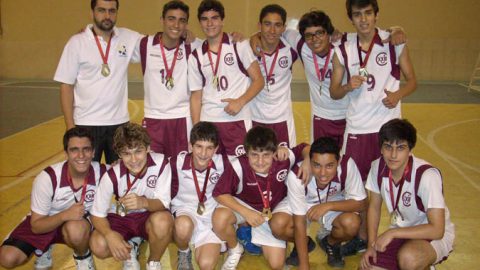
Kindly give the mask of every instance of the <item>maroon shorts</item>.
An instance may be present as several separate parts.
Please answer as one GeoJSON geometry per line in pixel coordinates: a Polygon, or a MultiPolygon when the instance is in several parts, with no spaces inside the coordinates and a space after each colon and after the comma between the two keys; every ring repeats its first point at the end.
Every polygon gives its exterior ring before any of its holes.
{"type": "Polygon", "coordinates": [[[260,126],[272,129],[275,132],[279,145],[287,147],[293,147],[289,145],[290,138],[289,140],[289,135],[287,121],[285,121],[277,123],[262,123],[254,121],[252,121],[252,125],[253,127],[260,126]]]}
{"type": "Polygon", "coordinates": [[[188,133],[187,120],[186,118],[170,119],[160,119],[144,118],[142,124],[151,138],[151,150],[158,153],[162,153],[168,157],[176,156],[179,153],[183,151],[188,152],[188,133]]]}
{"type": "Polygon", "coordinates": [[[245,150],[243,144],[244,139],[246,135],[247,131],[244,119],[239,121],[231,122],[212,122],[217,127],[219,135],[220,140],[218,152],[233,156],[239,156],[244,154],[245,150]]]}
{"type": "Polygon", "coordinates": [[[10,239],[23,242],[43,252],[47,251],[51,244],[60,243],[65,244],[63,237],[62,230],[62,226],[60,226],[56,229],[50,232],[42,234],[37,234],[33,233],[32,229],[30,224],[31,216],[29,215],[15,228],[4,243],[8,245],[10,239]]]}
{"type": "Polygon", "coordinates": [[[116,214],[110,213],[108,214],[107,218],[109,222],[111,229],[119,233],[123,236],[124,240],[127,241],[132,238],[138,236],[148,240],[148,235],[146,231],[146,222],[150,216],[150,212],[142,212],[140,213],[131,213],[123,217],[116,214]]]}
{"type": "Polygon", "coordinates": [[[321,118],[317,116],[313,116],[313,136],[314,140],[313,141],[321,137],[331,137],[337,142],[340,149],[342,148],[346,124],[346,119],[336,120],[330,120],[321,118]]]}
{"type": "Polygon", "coordinates": [[[345,148],[345,158],[351,157],[355,162],[360,172],[362,179],[364,183],[366,182],[371,165],[372,162],[381,156],[380,149],[378,141],[378,133],[360,134],[353,134],[349,133],[347,136],[347,140],[345,148]]]}

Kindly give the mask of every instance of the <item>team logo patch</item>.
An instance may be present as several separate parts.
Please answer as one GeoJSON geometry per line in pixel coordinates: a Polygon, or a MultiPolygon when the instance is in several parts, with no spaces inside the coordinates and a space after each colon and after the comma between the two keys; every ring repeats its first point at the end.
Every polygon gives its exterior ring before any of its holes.
{"type": "Polygon", "coordinates": [[[183,59],[184,56],[183,49],[179,48],[177,56],[177,60],[179,60],[183,59]]]}
{"type": "Polygon", "coordinates": [[[235,154],[237,157],[242,155],[246,153],[246,152],[243,145],[238,145],[235,150],[235,154]]]}
{"type": "Polygon", "coordinates": [[[286,56],[281,57],[278,61],[279,65],[279,66],[283,68],[287,68],[289,64],[288,57],[286,56]]]}
{"type": "Polygon", "coordinates": [[[376,63],[380,66],[385,66],[387,64],[388,60],[387,54],[384,52],[379,53],[376,57],[376,63]]]}
{"type": "Polygon", "coordinates": [[[122,57],[126,57],[127,55],[127,49],[125,45],[118,45],[117,49],[118,55],[122,57]]]}
{"type": "Polygon", "coordinates": [[[87,190],[85,194],[85,202],[93,202],[95,194],[95,191],[93,190],[87,190]]]}
{"type": "Polygon", "coordinates": [[[234,57],[232,53],[228,53],[224,56],[224,60],[225,64],[229,65],[229,66],[234,64],[235,62],[234,57]]]}
{"type": "Polygon", "coordinates": [[[209,182],[212,184],[216,184],[218,181],[220,177],[220,174],[217,172],[213,173],[209,178],[209,182]]]}
{"type": "Polygon", "coordinates": [[[148,177],[146,183],[147,181],[147,186],[150,188],[155,188],[156,183],[157,179],[157,177],[158,176],[152,175],[148,177]]]}
{"type": "Polygon", "coordinates": [[[277,173],[276,178],[278,182],[282,182],[285,181],[288,173],[288,170],[286,169],[282,169],[284,170],[281,170],[277,173]]]}
{"type": "Polygon", "coordinates": [[[411,204],[411,193],[409,192],[405,192],[402,194],[402,198],[403,204],[404,206],[409,207],[411,204]]]}

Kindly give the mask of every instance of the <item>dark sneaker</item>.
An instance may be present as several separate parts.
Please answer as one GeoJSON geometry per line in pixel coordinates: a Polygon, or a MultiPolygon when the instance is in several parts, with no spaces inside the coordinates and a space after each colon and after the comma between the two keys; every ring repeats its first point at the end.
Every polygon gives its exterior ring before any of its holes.
{"type": "Polygon", "coordinates": [[[359,252],[365,252],[367,248],[367,242],[357,237],[354,238],[348,242],[342,245],[341,249],[343,257],[344,256],[349,256],[357,254],[359,252]]]}
{"type": "MultiPolygon", "coordinates": [[[[289,256],[286,260],[286,264],[289,265],[294,266],[298,266],[299,264],[298,254],[296,248],[296,246],[294,246],[289,256]]],[[[309,235],[308,237],[308,242],[307,246],[308,250],[309,253],[313,251],[314,250],[316,245],[312,238],[309,235]]]]}
{"type": "Polygon", "coordinates": [[[178,257],[177,270],[193,270],[194,268],[192,262],[192,253],[189,248],[188,252],[184,252],[178,251],[177,256],[178,254],[178,257]]]}
{"type": "Polygon", "coordinates": [[[245,250],[248,253],[252,255],[262,255],[262,248],[256,245],[251,242],[251,226],[241,226],[237,229],[237,233],[236,231],[238,241],[242,244],[245,250]]]}
{"type": "Polygon", "coordinates": [[[341,253],[341,246],[340,244],[330,245],[328,242],[328,236],[327,234],[320,242],[320,247],[326,252],[327,256],[327,264],[335,268],[343,268],[345,264],[344,258],[342,254],[341,253]]]}

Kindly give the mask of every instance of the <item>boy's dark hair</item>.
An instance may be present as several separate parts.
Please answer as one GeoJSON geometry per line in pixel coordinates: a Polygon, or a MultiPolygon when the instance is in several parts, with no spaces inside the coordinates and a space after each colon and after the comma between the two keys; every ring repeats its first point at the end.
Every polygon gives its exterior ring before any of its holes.
{"type": "Polygon", "coordinates": [[[177,0],[173,0],[168,2],[163,6],[162,14],[162,18],[165,18],[167,12],[170,10],[180,9],[181,10],[187,14],[187,21],[189,18],[189,6],[184,3],[183,1],[177,0]]]}
{"type": "Polygon", "coordinates": [[[113,148],[118,155],[122,151],[126,149],[124,148],[130,149],[135,148],[141,146],[148,147],[151,141],[149,136],[147,132],[141,125],[134,123],[129,123],[119,126],[114,134],[113,143],[113,148]]]}
{"type": "Polygon", "coordinates": [[[330,137],[320,137],[312,143],[309,154],[309,157],[312,158],[314,153],[321,154],[331,154],[335,155],[336,160],[338,161],[340,157],[340,149],[338,145],[337,141],[330,137]]]}
{"type": "Polygon", "coordinates": [[[75,137],[84,138],[84,137],[88,138],[90,142],[92,147],[94,146],[94,138],[89,129],[82,127],[74,127],[66,131],[63,137],[63,145],[64,151],[67,151],[68,147],[68,143],[71,138],[75,137]]]}
{"type": "Polygon", "coordinates": [[[213,124],[214,123],[201,121],[196,124],[193,127],[190,134],[190,142],[193,146],[197,141],[206,141],[211,142],[213,143],[215,147],[219,145],[219,141],[217,127],[213,124]]]}
{"type": "MultiPolygon", "coordinates": [[[[99,0],[91,0],[91,10],[93,11],[95,8],[98,1],[99,0]]],[[[116,7],[118,11],[119,8],[119,0],[103,0],[106,1],[115,1],[116,3],[116,7]]]]}
{"type": "Polygon", "coordinates": [[[334,31],[334,27],[329,17],[325,12],[319,10],[315,10],[304,14],[300,19],[298,27],[299,27],[299,31],[303,39],[305,38],[304,36],[305,30],[309,27],[315,26],[319,26],[323,28],[327,33],[329,35],[331,35],[334,31]]]}
{"type": "Polygon", "coordinates": [[[379,144],[381,148],[383,143],[388,142],[390,143],[402,141],[406,141],[411,151],[416,145],[416,129],[408,120],[404,119],[400,119],[396,118],[398,119],[393,119],[384,124],[380,129],[379,134],[379,144]]]}
{"type": "Polygon", "coordinates": [[[370,5],[372,6],[374,10],[374,14],[377,15],[379,11],[379,7],[377,1],[378,0],[347,0],[346,3],[346,7],[348,16],[352,21],[352,7],[354,6],[358,8],[364,8],[370,5]]]}
{"type": "Polygon", "coordinates": [[[218,12],[222,20],[225,18],[225,12],[223,4],[220,1],[216,0],[203,0],[200,4],[198,8],[197,15],[199,21],[200,21],[202,13],[208,11],[214,11],[218,12]]]}
{"type": "Polygon", "coordinates": [[[244,141],[244,147],[247,154],[250,150],[263,151],[269,151],[276,152],[278,143],[277,138],[275,133],[272,129],[260,126],[256,126],[249,130],[246,135],[244,141]]]}
{"type": "Polygon", "coordinates": [[[266,15],[270,13],[274,13],[280,15],[284,25],[286,22],[287,13],[286,10],[284,8],[277,4],[270,4],[265,6],[264,6],[261,11],[259,17],[259,22],[261,23],[263,19],[266,15]]]}

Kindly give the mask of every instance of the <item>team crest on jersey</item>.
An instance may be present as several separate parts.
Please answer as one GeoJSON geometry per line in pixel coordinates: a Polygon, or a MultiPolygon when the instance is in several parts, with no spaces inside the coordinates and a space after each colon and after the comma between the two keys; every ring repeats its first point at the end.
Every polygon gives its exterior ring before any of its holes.
{"type": "Polygon", "coordinates": [[[212,184],[216,184],[218,181],[220,177],[220,174],[217,172],[213,173],[209,178],[209,182],[212,184]]]}
{"type": "Polygon", "coordinates": [[[411,193],[409,192],[405,192],[402,194],[402,198],[403,204],[404,206],[409,207],[411,204],[411,193]]]}
{"type": "Polygon", "coordinates": [[[179,60],[183,59],[184,55],[183,50],[182,48],[179,48],[177,58],[177,60],[179,60]]]}
{"type": "Polygon", "coordinates": [[[148,177],[146,183],[147,181],[147,186],[150,188],[155,188],[156,183],[157,179],[157,176],[156,175],[152,175],[148,177]]]}
{"type": "Polygon", "coordinates": [[[380,66],[384,66],[386,65],[388,61],[388,57],[386,53],[384,52],[379,53],[376,57],[376,63],[380,66]]]}
{"type": "Polygon", "coordinates": [[[278,61],[280,67],[283,68],[287,68],[289,64],[288,57],[286,56],[282,56],[284,57],[281,57],[278,61]]]}
{"type": "Polygon", "coordinates": [[[87,190],[85,194],[85,202],[93,202],[95,194],[95,191],[91,189],[89,190],[87,190]]]}
{"type": "Polygon", "coordinates": [[[119,56],[122,57],[126,57],[127,55],[127,49],[125,45],[118,45],[117,50],[119,56]]]}
{"type": "Polygon", "coordinates": [[[235,62],[234,57],[232,53],[228,53],[224,56],[224,60],[225,64],[229,65],[229,66],[234,64],[235,62]]]}
{"type": "Polygon", "coordinates": [[[245,154],[246,152],[243,145],[238,145],[235,150],[235,154],[237,157],[245,154]]]}
{"type": "Polygon", "coordinates": [[[284,170],[281,170],[277,173],[276,178],[278,182],[282,182],[285,181],[288,173],[288,170],[286,169],[282,169],[284,170]]]}

